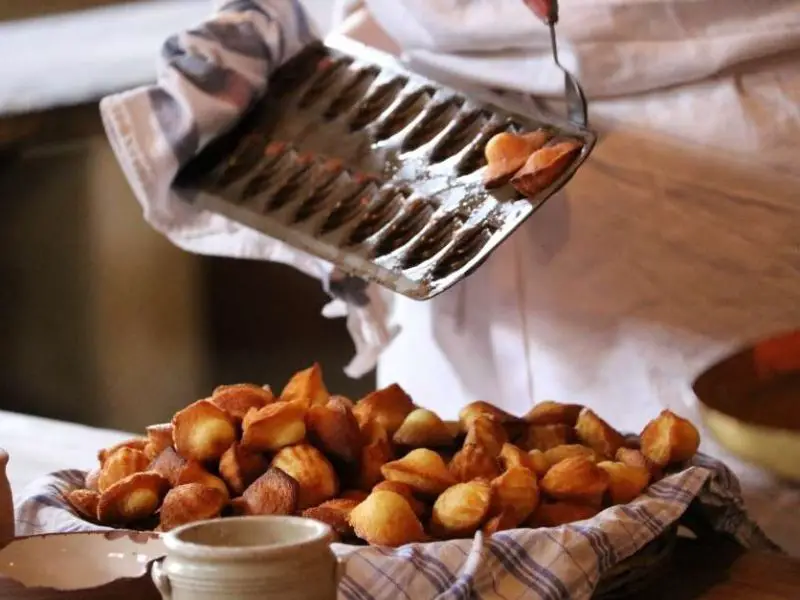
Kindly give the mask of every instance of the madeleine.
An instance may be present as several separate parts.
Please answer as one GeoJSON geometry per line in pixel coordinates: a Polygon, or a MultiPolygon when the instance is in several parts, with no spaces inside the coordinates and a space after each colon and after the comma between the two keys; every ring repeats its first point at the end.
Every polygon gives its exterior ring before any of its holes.
{"type": "Polygon", "coordinates": [[[237,432],[232,418],[226,413],[208,400],[200,400],[177,412],[172,419],[174,446],[178,453],[185,458],[202,462],[219,459],[222,455],[237,439],[237,432]]]}
{"type": "Polygon", "coordinates": [[[671,464],[689,461],[696,453],[700,444],[700,436],[698,431],[692,423],[676,415],[668,410],[663,410],[657,418],[648,423],[641,434],[641,451],[644,456],[656,465],[663,468],[671,464]]]}
{"type": "Polygon", "coordinates": [[[309,368],[295,374],[286,385],[283,390],[280,397],[281,401],[297,403],[307,408],[313,405],[321,404],[325,404],[329,398],[329,394],[324,382],[321,367],[316,363],[309,368]]]}
{"type": "Polygon", "coordinates": [[[399,429],[406,418],[415,408],[412,400],[399,384],[393,384],[387,387],[369,394],[357,403],[353,411],[359,423],[363,427],[367,420],[375,420],[384,428],[389,436],[393,436],[395,432],[399,429]]]}
{"type": "Polygon", "coordinates": [[[426,538],[423,526],[405,499],[400,495],[390,491],[376,491],[351,511],[349,520],[357,537],[372,545],[392,547],[396,547],[411,543],[424,541],[426,538]]]}
{"type": "Polygon", "coordinates": [[[142,520],[151,516],[158,510],[162,500],[169,488],[169,482],[157,473],[149,472],[133,474],[115,483],[104,491],[98,498],[97,517],[100,522],[107,525],[126,525],[142,520]]]}
{"type": "Polygon", "coordinates": [[[506,522],[513,522],[512,528],[524,522],[535,510],[539,501],[539,491],[535,474],[529,470],[521,467],[512,467],[491,482],[492,496],[491,514],[495,516],[506,513],[506,522]]]}
{"type": "Polygon", "coordinates": [[[306,418],[306,427],[310,438],[323,452],[348,464],[358,463],[363,446],[363,437],[357,421],[348,403],[342,398],[333,396],[323,405],[313,405],[308,411],[306,418]]]}
{"type": "Polygon", "coordinates": [[[301,510],[315,506],[334,497],[338,490],[338,479],[333,467],[326,457],[318,450],[311,445],[304,444],[282,448],[273,458],[271,466],[280,469],[294,479],[299,486],[298,509],[301,510]]]}
{"type": "Polygon", "coordinates": [[[549,496],[555,499],[587,504],[601,504],[603,495],[609,487],[609,476],[604,470],[600,469],[594,461],[581,455],[566,459],[551,467],[540,483],[541,489],[549,496]]]}
{"type": "Polygon", "coordinates": [[[189,483],[171,489],[164,498],[159,514],[161,530],[165,532],[188,523],[219,517],[228,500],[227,495],[216,488],[209,487],[196,483],[189,483]]]}
{"type": "Polygon", "coordinates": [[[430,449],[415,449],[401,459],[387,463],[381,469],[383,476],[388,480],[406,484],[417,493],[428,495],[437,496],[450,486],[457,482],[440,455],[430,449]]]}
{"type": "Polygon", "coordinates": [[[484,447],[473,444],[465,444],[462,449],[455,454],[448,465],[448,469],[456,481],[463,482],[468,482],[477,479],[492,480],[500,474],[500,466],[498,462],[484,447]]]}
{"type": "Polygon", "coordinates": [[[488,514],[492,498],[492,489],[488,483],[480,481],[473,481],[466,483],[459,483],[445,490],[437,499],[433,507],[431,521],[431,531],[435,536],[443,539],[465,537],[471,536],[480,528],[488,514]]]}
{"type": "Polygon", "coordinates": [[[594,450],[597,454],[603,457],[613,459],[618,449],[624,445],[625,440],[623,436],[606,422],[589,409],[585,407],[580,413],[575,428],[578,437],[584,445],[588,446],[594,450]]]}
{"type": "Polygon", "coordinates": [[[253,451],[268,452],[274,452],[302,441],[306,435],[306,418],[307,408],[301,403],[281,401],[266,405],[261,409],[249,411],[242,422],[242,446],[253,451]]]}
{"type": "Polygon", "coordinates": [[[242,384],[226,385],[217,387],[212,394],[210,401],[226,413],[238,423],[241,423],[247,413],[252,409],[260,409],[276,400],[270,389],[253,384],[242,384]]]}
{"type": "Polygon", "coordinates": [[[647,487],[650,481],[650,472],[645,468],[626,465],[618,462],[605,461],[598,463],[597,466],[609,475],[609,484],[608,493],[613,504],[625,504],[639,497],[647,487]]]}
{"type": "Polygon", "coordinates": [[[397,444],[415,448],[448,446],[453,443],[454,438],[453,434],[438,415],[426,409],[418,408],[409,413],[393,437],[393,441],[397,444]]]}

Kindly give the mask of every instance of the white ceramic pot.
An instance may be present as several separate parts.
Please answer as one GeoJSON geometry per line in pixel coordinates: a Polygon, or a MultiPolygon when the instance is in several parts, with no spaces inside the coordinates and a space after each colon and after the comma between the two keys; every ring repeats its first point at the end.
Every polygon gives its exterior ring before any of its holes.
{"type": "Polygon", "coordinates": [[[333,537],[330,527],[313,520],[295,517],[266,516],[227,518],[189,524],[163,536],[168,555],[162,564],[153,564],[153,579],[165,600],[310,600],[336,600],[339,575],[338,560],[329,548],[333,537]]]}
{"type": "Polygon", "coordinates": [[[13,505],[13,498],[6,472],[9,456],[6,451],[0,449],[0,548],[3,548],[13,540],[15,536],[15,527],[13,505]]]}

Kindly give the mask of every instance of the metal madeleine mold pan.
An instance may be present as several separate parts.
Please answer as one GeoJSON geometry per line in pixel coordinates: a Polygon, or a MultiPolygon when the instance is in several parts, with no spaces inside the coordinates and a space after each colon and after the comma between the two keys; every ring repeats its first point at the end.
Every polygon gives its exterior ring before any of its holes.
{"type": "Polygon", "coordinates": [[[344,271],[418,300],[433,298],[470,274],[486,260],[492,251],[570,179],[594,147],[596,136],[587,129],[540,114],[532,116],[530,106],[492,103],[475,92],[463,93],[410,72],[389,56],[347,40],[335,39],[309,48],[274,73],[265,97],[233,131],[211,144],[179,174],[173,187],[180,197],[202,209],[212,211],[328,261],[344,271]],[[569,167],[548,187],[533,198],[523,198],[509,185],[488,191],[483,184],[484,146],[496,133],[533,131],[544,127],[556,136],[579,140],[584,146],[569,167]]]}

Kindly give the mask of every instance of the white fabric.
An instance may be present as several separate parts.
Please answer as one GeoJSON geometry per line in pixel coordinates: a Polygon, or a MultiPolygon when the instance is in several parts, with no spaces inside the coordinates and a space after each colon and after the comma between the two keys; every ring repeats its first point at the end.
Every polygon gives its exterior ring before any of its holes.
{"type": "Polygon", "coordinates": [[[50,473],[66,469],[76,469],[87,470],[94,468],[97,463],[97,452],[102,449],[131,438],[133,434],[90,427],[43,418],[0,411],[0,447],[7,451],[10,457],[7,473],[15,500],[19,500],[25,496],[25,488],[32,482],[50,473]]]}
{"type": "MultiPolygon", "coordinates": [[[[591,405],[621,428],[636,431],[664,405],[699,421],[690,382],[701,370],[742,342],[800,324],[800,166],[796,148],[800,133],[800,3],[795,1],[747,1],[561,0],[561,51],[595,98],[635,91],[639,94],[592,101],[589,114],[603,138],[592,157],[562,194],[538,213],[469,280],[430,303],[394,298],[393,318],[403,331],[379,360],[379,385],[399,380],[417,400],[452,418],[464,402],[483,397],[519,413],[536,400],[552,398],[591,405]]],[[[561,78],[551,68],[545,28],[526,14],[520,0],[461,2],[457,0],[366,0],[373,15],[419,70],[532,92],[554,93],[561,78]],[[502,50],[511,45],[526,46],[522,51],[502,50]]],[[[755,517],[778,542],[800,555],[800,492],[726,455],[706,436],[705,451],[725,458],[744,480],[746,496],[755,517]]]]}

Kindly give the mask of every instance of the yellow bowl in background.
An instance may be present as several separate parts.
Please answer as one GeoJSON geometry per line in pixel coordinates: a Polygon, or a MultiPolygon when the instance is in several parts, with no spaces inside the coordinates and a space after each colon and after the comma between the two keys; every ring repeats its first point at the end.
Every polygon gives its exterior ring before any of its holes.
{"type": "Polygon", "coordinates": [[[697,378],[692,387],[700,403],[700,411],[705,424],[720,444],[739,457],[786,479],[800,482],[800,329],[761,341],[715,364],[697,378]]]}

